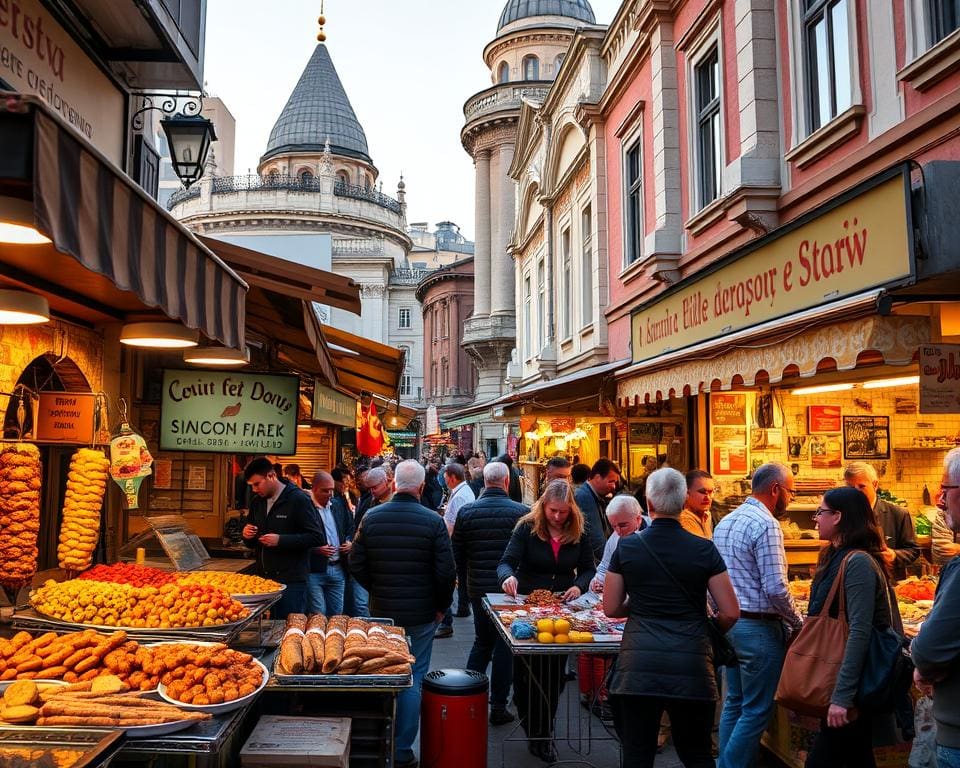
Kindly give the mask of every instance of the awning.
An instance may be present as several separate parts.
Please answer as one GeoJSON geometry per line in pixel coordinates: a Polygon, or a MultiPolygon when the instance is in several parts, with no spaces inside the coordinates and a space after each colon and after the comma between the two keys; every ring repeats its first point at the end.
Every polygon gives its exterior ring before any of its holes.
{"type": "Polygon", "coordinates": [[[345,276],[295,263],[285,259],[272,256],[229,242],[212,237],[200,235],[198,239],[234,269],[248,284],[320,304],[338,308],[361,315],[360,286],[345,276]]]}
{"type": "Polygon", "coordinates": [[[244,317],[247,284],[103,155],[68,126],[38,98],[22,97],[22,113],[0,112],[6,152],[32,159],[32,165],[25,162],[22,174],[0,176],[0,195],[32,200],[36,228],[54,242],[35,246],[0,246],[0,276],[8,284],[32,287],[47,297],[54,312],[92,324],[155,317],[153,308],[216,341],[237,349],[244,346],[244,317]]]}
{"type": "Polygon", "coordinates": [[[397,400],[404,363],[404,354],[402,350],[373,341],[330,326],[322,326],[321,334],[328,346],[340,385],[357,394],[368,393],[379,395],[389,400],[397,400]]]}
{"type": "Polygon", "coordinates": [[[863,365],[907,365],[911,363],[919,345],[930,339],[929,319],[921,316],[882,316],[875,313],[881,290],[867,293],[792,316],[631,366],[617,374],[617,398],[622,407],[636,406],[641,403],[711,391],[778,383],[785,378],[807,377],[830,370],[847,371],[863,365]]]}
{"type": "Polygon", "coordinates": [[[597,365],[569,373],[550,380],[536,382],[516,390],[489,403],[490,408],[521,403],[533,403],[546,400],[568,399],[585,393],[595,398],[602,394],[604,379],[628,364],[629,360],[626,359],[597,365]]]}

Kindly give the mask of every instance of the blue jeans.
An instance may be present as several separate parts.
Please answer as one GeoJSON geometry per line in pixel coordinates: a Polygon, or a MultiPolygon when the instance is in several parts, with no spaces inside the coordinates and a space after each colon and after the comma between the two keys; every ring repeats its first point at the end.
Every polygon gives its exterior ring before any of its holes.
{"type": "Polygon", "coordinates": [[[369,593],[352,575],[349,579],[349,592],[350,598],[345,606],[347,614],[352,617],[358,617],[365,618],[370,616],[369,607],[369,593]]]}
{"type": "Polygon", "coordinates": [[[346,578],[342,565],[338,564],[328,564],[325,572],[314,572],[309,574],[308,579],[307,607],[310,614],[322,614],[329,617],[335,615],[342,614],[344,605],[344,597],[346,578]]]}
{"type": "Polygon", "coordinates": [[[403,763],[412,761],[415,757],[412,747],[416,739],[420,724],[421,692],[422,681],[429,670],[432,652],[432,646],[437,625],[435,621],[426,624],[405,628],[411,642],[412,650],[416,660],[413,666],[413,686],[400,692],[397,703],[395,762],[403,763]]]}
{"type": "Polygon", "coordinates": [[[939,768],[960,768],[960,748],[949,747],[937,744],[937,757],[939,768]]]}
{"type": "Polygon", "coordinates": [[[738,656],[738,666],[724,669],[727,683],[727,690],[719,726],[719,755],[718,768],[751,768],[756,765],[761,736],[768,726],[774,705],[774,698],[785,656],[785,631],[781,622],[741,618],[727,634],[738,656]]]}
{"type": "Polygon", "coordinates": [[[307,601],[306,583],[301,582],[297,583],[288,583],[279,600],[270,610],[271,619],[285,620],[289,614],[301,614],[305,613],[307,601]]]}
{"type": "Polygon", "coordinates": [[[475,639],[465,667],[469,670],[485,673],[492,658],[492,664],[490,688],[491,692],[490,701],[492,710],[501,710],[506,708],[513,675],[513,660],[509,648],[499,635],[491,620],[483,608],[482,599],[476,598],[471,600],[475,629],[475,639]]]}

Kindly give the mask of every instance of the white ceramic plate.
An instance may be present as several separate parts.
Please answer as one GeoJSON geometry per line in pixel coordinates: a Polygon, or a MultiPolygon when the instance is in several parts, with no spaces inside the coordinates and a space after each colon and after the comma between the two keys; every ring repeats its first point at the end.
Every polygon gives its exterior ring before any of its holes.
{"type": "Polygon", "coordinates": [[[193,711],[204,712],[216,715],[227,713],[243,707],[260,693],[266,685],[269,679],[269,673],[266,667],[257,659],[252,660],[259,667],[262,673],[262,682],[255,691],[238,699],[220,704],[200,705],[186,704],[171,697],[167,694],[165,685],[161,684],[158,689],[159,695],[166,701],[186,711],[193,711]]]}
{"type": "Polygon", "coordinates": [[[199,721],[193,720],[180,720],[160,724],[128,727],[123,729],[129,738],[141,738],[161,736],[170,734],[185,730],[191,727],[199,721]]]}

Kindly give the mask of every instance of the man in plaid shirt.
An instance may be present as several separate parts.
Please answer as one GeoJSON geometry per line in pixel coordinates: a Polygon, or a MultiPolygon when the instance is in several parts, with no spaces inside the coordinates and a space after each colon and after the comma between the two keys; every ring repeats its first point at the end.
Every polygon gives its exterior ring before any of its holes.
{"type": "Polygon", "coordinates": [[[745,502],[718,523],[714,532],[714,542],[725,562],[741,607],[740,619],[727,634],[737,652],[738,666],[725,669],[727,688],[720,724],[720,751],[719,768],[748,768],[756,765],[760,739],[768,725],[774,704],[774,698],[785,656],[787,637],[802,626],[802,619],[789,592],[783,534],[778,519],[795,495],[793,473],[785,464],[773,462],[758,467],[752,479],[752,493],[745,502]]]}

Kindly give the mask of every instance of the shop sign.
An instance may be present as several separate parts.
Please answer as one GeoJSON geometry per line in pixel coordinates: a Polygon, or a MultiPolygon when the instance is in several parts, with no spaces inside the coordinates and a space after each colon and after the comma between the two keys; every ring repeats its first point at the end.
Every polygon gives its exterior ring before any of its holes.
{"type": "Polygon", "coordinates": [[[289,456],[296,453],[299,377],[293,376],[164,370],[160,426],[160,450],[198,451],[220,453],[266,453],[289,456]]]}
{"type": "Polygon", "coordinates": [[[576,422],[574,418],[558,418],[550,420],[550,426],[553,433],[558,434],[566,434],[572,432],[576,427],[576,422]]]}
{"type": "Polygon", "coordinates": [[[960,345],[937,344],[920,346],[919,354],[920,378],[919,382],[920,398],[920,413],[928,414],[941,413],[960,413],[960,345]]]}
{"type": "Polygon", "coordinates": [[[439,418],[437,408],[435,405],[429,405],[426,414],[426,430],[425,435],[432,436],[440,434],[439,418]]]}
{"type": "Polygon", "coordinates": [[[634,363],[747,328],[906,278],[912,274],[912,231],[906,170],[849,199],[840,198],[835,204],[771,235],[731,262],[692,282],[632,316],[631,338],[634,363]]]}
{"type": "Polygon", "coordinates": [[[36,417],[35,440],[39,442],[74,444],[92,444],[94,440],[94,431],[96,395],[91,393],[49,392],[40,392],[36,417]]]}
{"type": "Polygon", "coordinates": [[[356,428],[356,403],[355,399],[316,382],[314,390],[313,420],[337,425],[348,428],[356,428]]]}
{"type": "Polygon", "coordinates": [[[125,121],[124,98],[120,91],[45,9],[39,0],[0,0],[0,78],[18,91],[39,96],[66,122],[74,128],[119,167],[123,168],[122,155],[125,121]]]}
{"type": "Polygon", "coordinates": [[[746,426],[746,396],[741,394],[711,394],[710,399],[711,413],[710,417],[711,425],[719,425],[724,426],[731,425],[746,426]]]}

